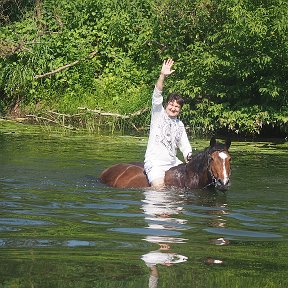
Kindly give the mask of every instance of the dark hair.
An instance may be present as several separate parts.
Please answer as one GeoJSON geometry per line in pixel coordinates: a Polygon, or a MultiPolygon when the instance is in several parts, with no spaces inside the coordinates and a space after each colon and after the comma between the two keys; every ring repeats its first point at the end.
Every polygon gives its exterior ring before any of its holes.
{"type": "Polygon", "coordinates": [[[166,102],[166,107],[168,104],[168,103],[176,101],[177,104],[180,105],[181,109],[184,104],[184,100],[181,95],[174,93],[173,93],[169,95],[166,102]]]}

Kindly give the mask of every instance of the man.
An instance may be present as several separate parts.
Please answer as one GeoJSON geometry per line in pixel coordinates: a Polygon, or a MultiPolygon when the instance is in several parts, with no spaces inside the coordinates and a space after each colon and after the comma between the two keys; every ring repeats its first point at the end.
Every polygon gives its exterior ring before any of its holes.
{"type": "Polygon", "coordinates": [[[187,156],[193,152],[185,130],[184,124],[177,118],[180,112],[184,102],[180,95],[172,94],[169,96],[165,109],[163,106],[163,102],[162,89],[163,91],[165,77],[171,75],[175,70],[171,69],[174,63],[173,59],[164,60],[159,77],[156,83],[152,97],[152,107],[150,129],[149,139],[145,156],[144,168],[151,186],[157,189],[163,188],[164,184],[165,171],[169,170],[170,168],[182,163],[176,156],[178,147],[182,153],[185,160],[187,161],[187,156]]]}

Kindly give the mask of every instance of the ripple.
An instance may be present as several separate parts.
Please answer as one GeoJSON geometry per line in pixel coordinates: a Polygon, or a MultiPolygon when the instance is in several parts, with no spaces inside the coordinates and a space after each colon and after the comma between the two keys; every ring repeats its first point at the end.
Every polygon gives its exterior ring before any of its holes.
{"type": "Polygon", "coordinates": [[[263,224],[253,223],[242,223],[242,225],[248,226],[252,227],[265,228],[269,229],[276,228],[276,226],[267,225],[263,224]]]}
{"type": "Polygon", "coordinates": [[[268,210],[272,208],[268,207],[265,207],[266,209],[267,210],[251,209],[238,209],[237,212],[251,213],[256,214],[265,214],[274,215],[278,213],[278,211],[268,210]]]}
{"type": "MultiPolygon", "coordinates": [[[[101,200],[107,202],[111,203],[115,203],[119,204],[119,203],[123,204],[132,205],[138,205],[142,202],[138,201],[135,201],[126,199],[122,200],[124,199],[113,199],[105,198],[101,200]]],[[[96,200],[97,202],[97,199],[93,199],[94,201],[96,200]]]]}
{"type": "Polygon", "coordinates": [[[99,204],[91,203],[79,204],[67,203],[66,206],[68,208],[80,208],[93,209],[108,210],[113,209],[118,210],[122,210],[128,208],[126,205],[118,204],[99,204]]]}
{"type": "Polygon", "coordinates": [[[3,218],[1,219],[0,220],[0,224],[12,225],[27,226],[31,226],[48,225],[53,225],[53,223],[47,221],[37,220],[24,219],[18,218],[3,218]]]}
{"type": "Polygon", "coordinates": [[[53,247],[87,247],[96,246],[96,243],[91,241],[81,240],[74,240],[74,239],[63,241],[58,240],[42,239],[0,239],[0,247],[12,247],[30,248],[53,247]]]}
{"type": "Polygon", "coordinates": [[[108,216],[123,217],[139,217],[143,218],[143,214],[125,213],[110,213],[106,212],[108,213],[98,213],[99,215],[108,216]]]}
{"type": "Polygon", "coordinates": [[[86,220],[81,221],[84,223],[99,225],[109,225],[113,223],[108,222],[94,221],[86,220]]]}
{"type": "Polygon", "coordinates": [[[50,211],[45,212],[41,211],[41,212],[34,210],[6,210],[6,212],[9,211],[11,213],[19,215],[24,215],[41,216],[46,216],[54,213],[50,211]]]}
{"type": "Polygon", "coordinates": [[[176,237],[158,236],[149,235],[142,239],[151,243],[175,243],[180,244],[185,243],[189,240],[185,238],[176,237]]]}
{"type": "Polygon", "coordinates": [[[203,230],[214,234],[218,234],[231,236],[235,236],[253,238],[282,238],[283,236],[278,234],[272,233],[258,232],[246,230],[231,229],[221,228],[208,228],[203,230]]]}
{"type": "Polygon", "coordinates": [[[0,227],[0,232],[10,232],[19,231],[21,230],[13,227],[9,227],[3,226],[4,227],[0,227]]]}
{"type": "Polygon", "coordinates": [[[233,218],[238,220],[249,221],[256,221],[256,219],[239,213],[232,213],[227,216],[228,217],[233,218]]]}
{"type": "Polygon", "coordinates": [[[75,240],[69,240],[64,242],[64,246],[71,247],[88,247],[95,246],[96,244],[96,243],[91,241],[75,240]]]}
{"type": "Polygon", "coordinates": [[[148,235],[167,236],[179,236],[183,234],[181,233],[176,231],[170,230],[155,229],[143,228],[110,228],[109,231],[125,233],[132,234],[148,235]]]}
{"type": "Polygon", "coordinates": [[[183,214],[189,216],[199,218],[212,218],[213,216],[214,215],[209,215],[205,213],[202,213],[204,214],[188,211],[184,211],[183,214]]]}
{"type": "Polygon", "coordinates": [[[0,206],[2,206],[6,208],[16,208],[20,206],[20,204],[15,202],[9,201],[1,201],[0,204],[0,206]]]}

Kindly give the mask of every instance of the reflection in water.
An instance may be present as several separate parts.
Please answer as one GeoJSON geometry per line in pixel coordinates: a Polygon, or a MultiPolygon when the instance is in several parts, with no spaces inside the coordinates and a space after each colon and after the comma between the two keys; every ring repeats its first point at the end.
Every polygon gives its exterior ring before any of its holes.
{"type": "MultiPolygon", "coordinates": [[[[141,258],[150,269],[149,288],[153,288],[157,287],[159,277],[157,265],[171,266],[175,264],[187,261],[188,257],[176,253],[172,251],[172,245],[186,243],[189,239],[181,238],[181,231],[186,230],[190,228],[186,219],[182,219],[183,215],[187,215],[191,216],[193,208],[198,209],[202,207],[210,217],[207,223],[209,227],[218,228],[225,228],[227,224],[225,217],[228,213],[226,198],[219,201],[219,197],[215,197],[202,191],[198,194],[196,193],[187,195],[175,190],[165,191],[146,190],[144,193],[145,198],[142,202],[142,209],[145,214],[145,218],[148,228],[151,229],[151,234],[146,236],[143,240],[153,243],[157,243],[159,248],[144,255],[141,258]],[[184,206],[192,208],[185,212],[184,206]]],[[[231,241],[223,237],[214,238],[209,240],[210,245],[215,245],[220,246],[225,245],[229,245],[231,241]]],[[[204,260],[204,264],[215,265],[223,264],[223,260],[208,256],[204,260]]]]}
{"type": "MultiPolygon", "coordinates": [[[[222,198],[223,197],[215,197],[217,196],[212,194],[210,195],[205,195],[205,192],[203,192],[203,196],[207,196],[199,198],[202,199],[201,204],[206,206],[208,208],[207,214],[212,216],[211,220],[207,223],[209,227],[214,227],[223,228],[227,226],[227,222],[225,218],[223,216],[227,215],[229,214],[227,210],[228,210],[226,199],[226,197],[222,198]]],[[[231,241],[223,237],[213,238],[209,240],[209,243],[213,245],[220,246],[229,245],[231,241]]],[[[215,264],[217,265],[222,264],[225,262],[221,259],[216,259],[210,256],[203,260],[205,264],[213,265],[215,264]]]]}
{"type": "Polygon", "coordinates": [[[149,288],[156,288],[158,284],[159,274],[158,275],[157,265],[171,266],[177,263],[185,262],[188,258],[186,256],[180,255],[171,251],[172,249],[171,244],[179,244],[184,243],[188,240],[186,239],[174,236],[172,231],[179,231],[189,229],[185,224],[188,222],[184,219],[175,218],[175,215],[181,214],[183,210],[183,198],[179,192],[173,191],[164,191],[146,190],[144,193],[145,198],[143,202],[142,208],[145,214],[145,219],[152,235],[147,235],[143,240],[153,243],[157,243],[159,245],[159,249],[150,252],[142,256],[141,258],[150,269],[149,288]]]}

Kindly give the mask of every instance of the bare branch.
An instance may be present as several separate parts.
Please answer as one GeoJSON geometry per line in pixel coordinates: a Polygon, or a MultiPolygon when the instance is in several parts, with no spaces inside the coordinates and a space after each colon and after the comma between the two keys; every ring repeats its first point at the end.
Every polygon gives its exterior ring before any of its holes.
{"type": "Polygon", "coordinates": [[[34,79],[39,79],[51,76],[59,72],[75,65],[79,63],[80,61],[81,60],[76,60],[78,61],[75,61],[71,63],[60,67],[54,70],[44,74],[34,76],[34,79]]]}
{"type": "Polygon", "coordinates": [[[99,111],[101,110],[95,110],[83,107],[78,107],[79,110],[84,110],[88,112],[94,113],[101,116],[108,116],[124,119],[126,119],[131,118],[127,115],[122,115],[117,113],[103,112],[99,111]]]}
{"type": "Polygon", "coordinates": [[[72,130],[77,130],[77,128],[70,126],[69,126],[59,123],[59,121],[53,120],[45,117],[34,115],[26,115],[26,117],[31,118],[32,118],[38,122],[40,121],[38,120],[48,121],[46,122],[53,123],[59,125],[64,128],[72,130]]]}
{"type": "Polygon", "coordinates": [[[122,115],[117,113],[103,112],[100,110],[95,110],[84,107],[78,107],[79,110],[84,110],[88,112],[94,113],[101,116],[109,116],[123,119],[127,119],[140,115],[148,110],[150,108],[144,108],[137,111],[133,113],[126,115],[122,115]]]}
{"type": "Polygon", "coordinates": [[[51,76],[68,68],[73,66],[77,64],[81,61],[89,59],[91,59],[96,55],[96,51],[92,51],[88,56],[83,59],[77,60],[73,62],[60,67],[52,71],[39,75],[36,75],[35,74],[34,79],[39,79],[51,76]]]}

